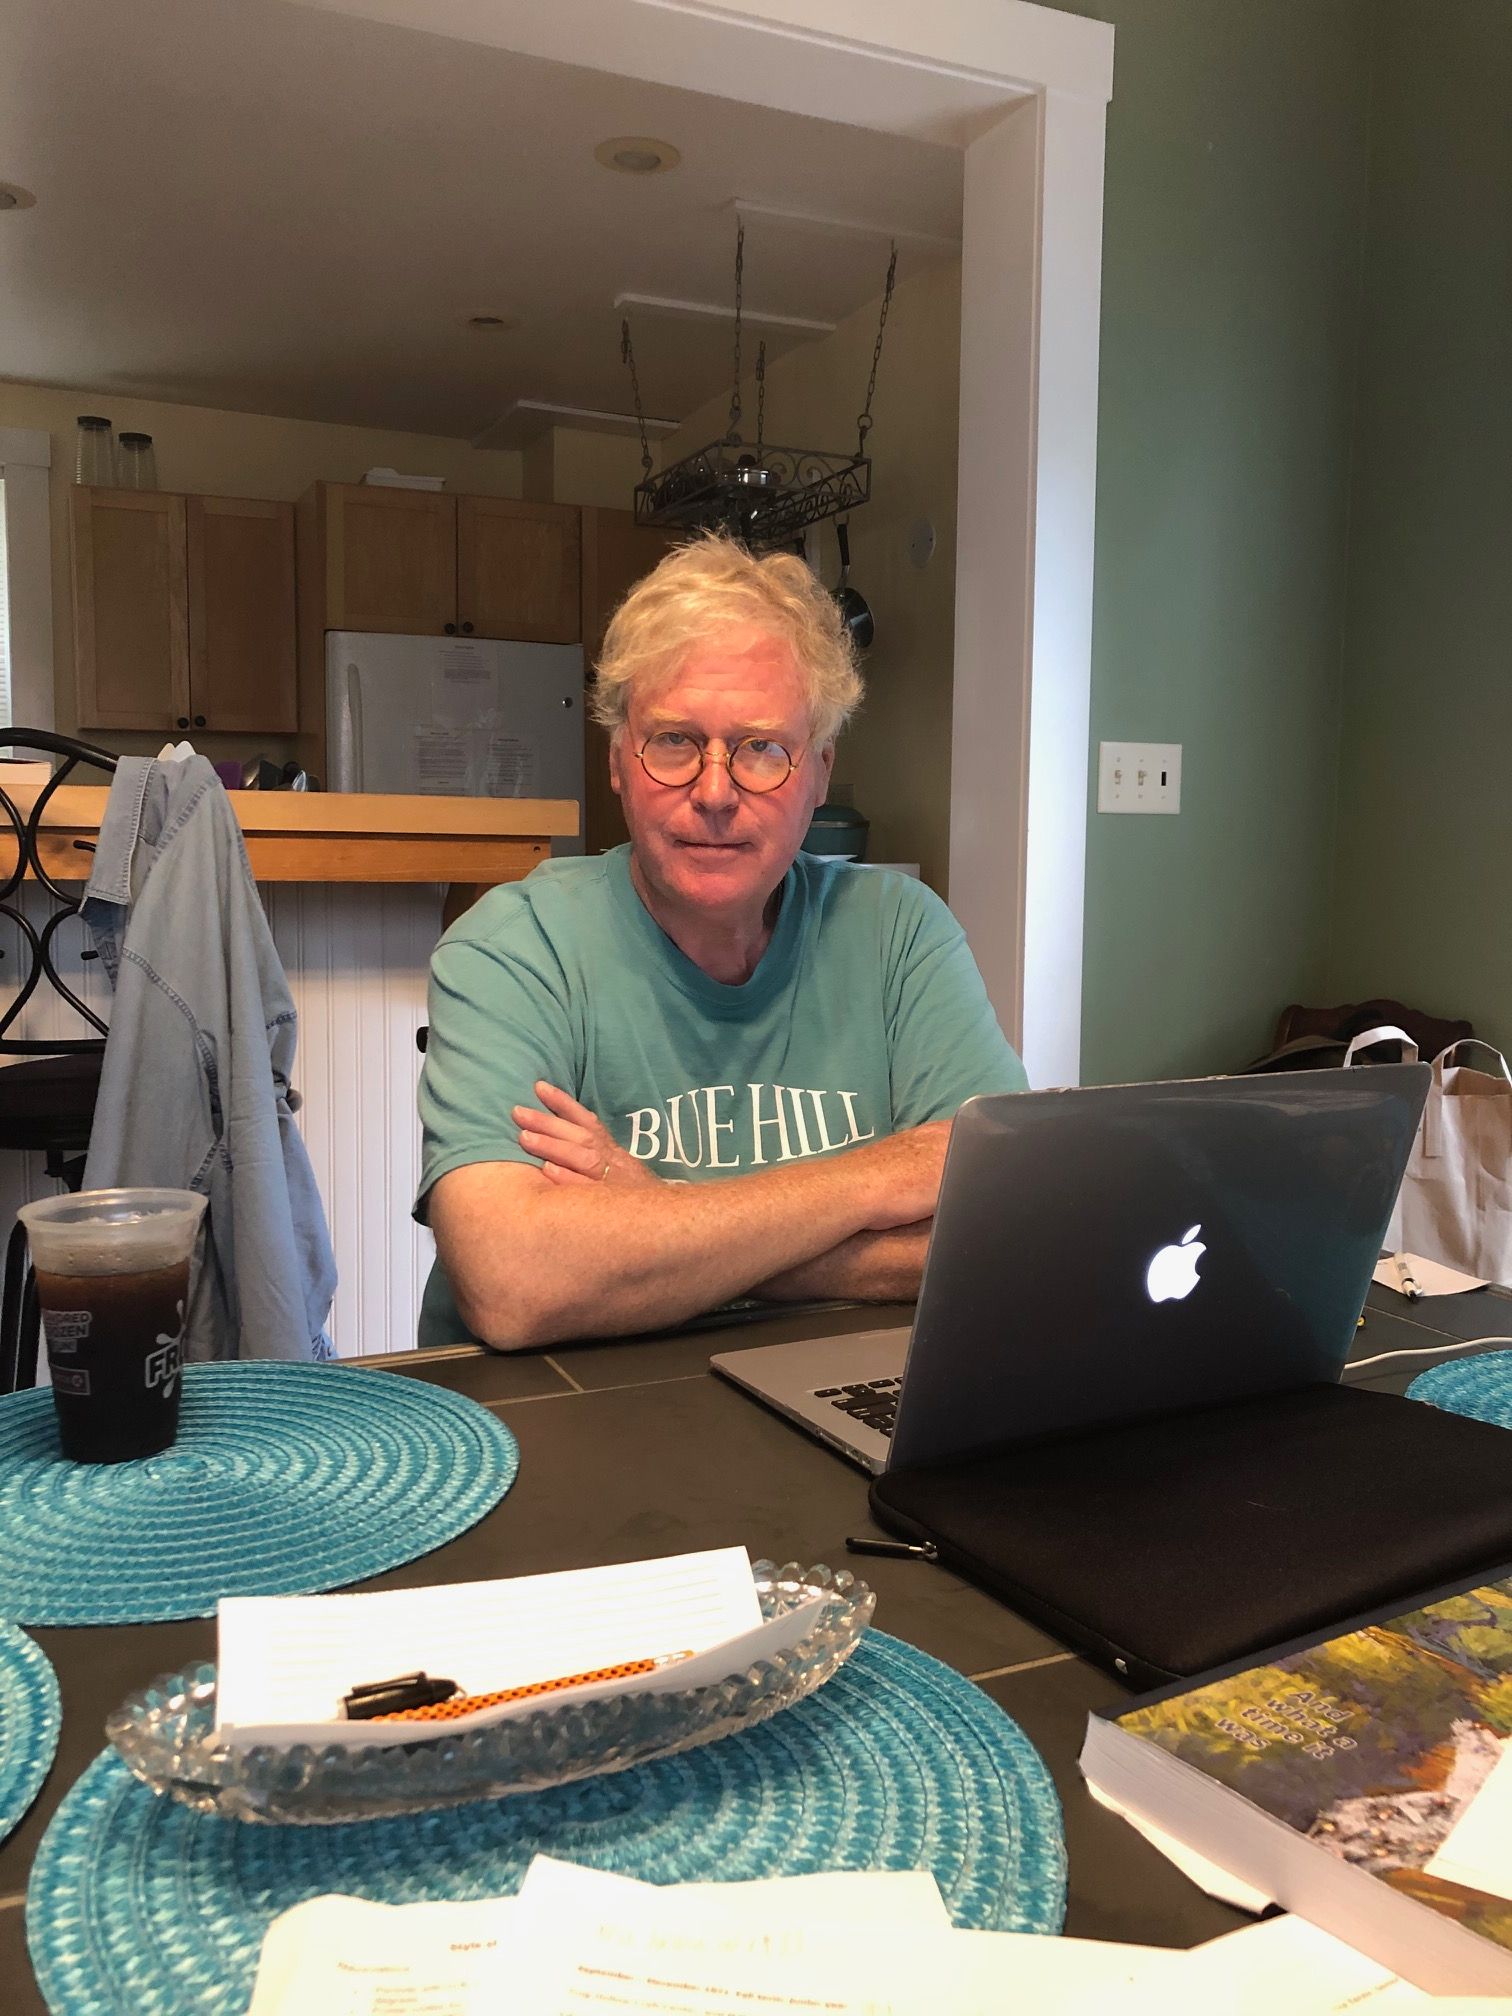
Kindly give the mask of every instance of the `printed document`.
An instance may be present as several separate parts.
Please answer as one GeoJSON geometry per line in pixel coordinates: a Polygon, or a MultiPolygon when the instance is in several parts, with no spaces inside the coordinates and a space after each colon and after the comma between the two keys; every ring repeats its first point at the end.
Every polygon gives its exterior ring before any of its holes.
{"type": "Polygon", "coordinates": [[[516,1899],[475,1905],[377,1906],[346,1898],[316,1899],[278,1918],[267,1934],[250,2016],[497,2016],[713,2016],[997,2016],[1014,2007],[1045,2016],[1090,2016],[1109,2007],[1170,2016],[1181,1955],[1103,1942],[950,1930],[934,1879],[927,1872],[829,1873],[749,1883],[658,1886],[536,1858],[516,1899]]]}

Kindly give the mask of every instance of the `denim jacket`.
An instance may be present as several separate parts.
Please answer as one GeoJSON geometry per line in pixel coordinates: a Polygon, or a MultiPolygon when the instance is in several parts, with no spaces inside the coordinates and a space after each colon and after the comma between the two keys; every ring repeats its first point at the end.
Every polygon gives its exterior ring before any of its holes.
{"type": "Polygon", "coordinates": [[[187,1359],[254,1358],[305,1360],[331,1355],[324,1329],[337,1279],[328,1230],[307,1152],[290,1113],[289,1087],[296,1046],[296,1014],[228,798],[208,760],[197,755],[179,763],[122,757],[110,792],[82,912],[115,991],[84,1180],[87,1188],[158,1185],[191,1189],[208,1197],[206,1246],[188,1311],[184,1350],[187,1359]]]}

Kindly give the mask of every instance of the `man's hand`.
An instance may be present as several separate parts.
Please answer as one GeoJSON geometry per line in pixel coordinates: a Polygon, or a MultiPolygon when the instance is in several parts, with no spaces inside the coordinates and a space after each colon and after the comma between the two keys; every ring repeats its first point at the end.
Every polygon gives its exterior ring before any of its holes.
{"type": "Polygon", "coordinates": [[[617,1145],[599,1118],[564,1091],[545,1081],[536,1081],[534,1090],[545,1111],[519,1106],[511,1109],[521,1147],[541,1162],[544,1177],[564,1188],[610,1180],[617,1186],[657,1184],[660,1180],[645,1163],[617,1145]]]}
{"type": "Polygon", "coordinates": [[[882,1232],[859,1232],[817,1257],[754,1285],[750,1292],[755,1297],[779,1303],[829,1299],[872,1301],[916,1301],[933,1223],[927,1222],[882,1232]]]}

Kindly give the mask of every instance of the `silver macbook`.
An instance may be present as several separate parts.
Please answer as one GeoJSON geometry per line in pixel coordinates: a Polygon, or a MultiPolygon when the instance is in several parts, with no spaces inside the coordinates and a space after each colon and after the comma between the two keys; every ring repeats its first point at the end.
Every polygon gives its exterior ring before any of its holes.
{"type": "Polygon", "coordinates": [[[712,1368],[871,1472],[1187,1407],[1339,1379],[1422,1109],[1430,1072],[1421,1064],[979,1097],[962,1106],[953,1130],[913,1326],[719,1353],[712,1368]]]}

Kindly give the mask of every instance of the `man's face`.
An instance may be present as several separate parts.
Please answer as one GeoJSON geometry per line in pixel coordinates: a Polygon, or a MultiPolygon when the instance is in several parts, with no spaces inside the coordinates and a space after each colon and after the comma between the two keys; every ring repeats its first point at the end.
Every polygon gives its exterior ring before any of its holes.
{"type": "Polygon", "coordinates": [[[735,628],[696,648],[669,682],[632,701],[628,720],[610,744],[610,781],[621,799],[638,869],[652,895],[680,908],[690,907],[735,921],[756,919],[797,853],[817,805],[824,800],[833,761],[833,746],[812,750],[801,676],[789,646],[755,630],[735,628]],[[764,795],[744,791],[732,784],[726,762],[709,760],[689,785],[664,786],[647,775],[636,755],[650,735],[665,731],[685,733],[716,757],[727,758],[739,741],[752,736],[774,739],[786,748],[797,766],[781,787],[764,795]]]}

